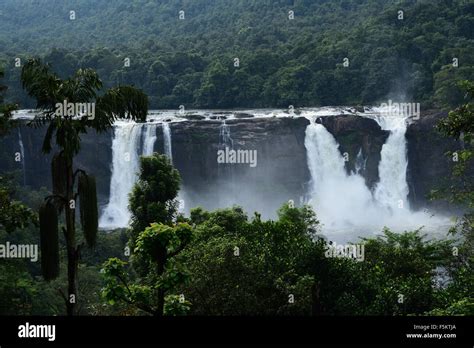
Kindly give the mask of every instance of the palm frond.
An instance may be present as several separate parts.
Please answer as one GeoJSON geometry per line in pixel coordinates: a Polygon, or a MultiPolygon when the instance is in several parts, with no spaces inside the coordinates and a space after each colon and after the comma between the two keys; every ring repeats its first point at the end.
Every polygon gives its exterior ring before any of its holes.
{"type": "Polygon", "coordinates": [[[64,95],[66,96],[69,102],[79,103],[90,102],[95,100],[97,96],[97,92],[102,88],[102,82],[97,74],[94,70],[90,69],[79,69],[73,76],[65,81],[64,82],[61,87],[64,95]]]}
{"type": "Polygon", "coordinates": [[[51,72],[49,66],[42,63],[39,59],[35,58],[33,59],[29,59],[22,69],[21,78],[23,87],[27,92],[29,96],[34,97],[37,101],[37,108],[40,109],[52,110],[57,102],[61,97],[55,93],[59,90],[59,86],[61,85],[61,81],[55,74],[51,72]]]}
{"type": "Polygon", "coordinates": [[[96,106],[96,118],[93,122],[95,128],[100,131],[109,128],[117,118],[130,119],[143,122],[145,121],[148,111],[148,96],[142,91],[132,86],[119,86],[108,90],[105,94],[97,99],[96,106]]]}

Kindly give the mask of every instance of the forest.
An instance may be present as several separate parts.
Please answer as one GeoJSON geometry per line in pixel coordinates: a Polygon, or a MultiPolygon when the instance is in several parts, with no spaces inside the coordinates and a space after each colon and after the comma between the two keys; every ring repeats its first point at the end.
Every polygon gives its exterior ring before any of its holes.
{"type": "Polygon", "coordinates": [[[452,0],[422,1],[349,0],[341,1],[317,0],[234,1],[218,0],[210,2],[205,0],[173,1],[118,0],[113,5],[89,0],[80,2],[37,0],[25,3],[12,0],[4,0],[0,14],[0,59],[5,65],[5,80],[10,88],[6,98],[25,107],[35,106],[20,86],[20,62],[34,55],[42,56],[62,76],[69,76],[80,67],[96,69],[107,87],[119,84],[129,84],[142,88],[149,97],[150,107],[176,109],[182,104],[187,108],[237,108],[339,105],[373,105],[388,97],[395,100],[413,100],[425,106],[454,107],[462,101],[462,93],[456,87],[456,80],[473,79],[474,49],[474,6],[473,2],[452,0]],[[70,19],[70,11],[74,11],[74,20],[70,19]]]}
{"type": "MultiPolygon", "coordinates": [[[[80,134],[89,128],[106,129],[114,118],[128,114],[139,120],[146,115],[147,105],[144,93],[128,86],[115,87],[99,97],[94,93],[102,87],[97,75],[93,70],[79,71],[71,78],[62,82],[40,60],[30,60],[23,69],[22,78],[26,89],[43,107],[51,110],[43,121],[55,126],[46,136],[42,152],[50,152],[53,140],[59,147],[51,166],[53,192],[33,191],[19,185],[14,173],[3,173],[1,179],[1,240],[19,244],[38,243],[41,247],[41,262],[34,263],[27,260],[5,259],[1,261],[0,309],[2,314],[43,315],[304,315],[472,315],[474,308],[472,296],[473,273],[472,177],[465,171],[471,165],[472,151],[468,146],[460,152],[461,161],[453,170],[453,178],[464,185],[438,189],[435,193],[465,207],[467,213],[452,226],[450,239],[431,240],[420,230],[395,233],[386,228],[376,237],[354,241],[365,248],[364,262],[350,257],[326,257],[331,244],[321,235],[317,215],[309,205],[298,207],[288,203],[281,206],[276,220],[262,220],[257,211],[251,217],[238,206],[209,212],[199,207],[192,209],[189,218],[177,212],[180,176],[166,155],[156,154],[141,158],[139,178],[130,196],[129,205],[132,215],[130,228],[104,233],[98,231],[97,201],[94,175],[79,169],[72,173],[74,155],[80,151],[80,134]],[[58,117],[53,110],[58,97],[68,95],[70,99],[78,98],[87,92],[85,100],[95,97],[100,108],[95,120],[58,117]],[[88,82],[79,89],[71,89],[81,78],[88,82]],[[51,79],[59,82],[51,86],[51,79]]],[[[460,86],[466,90],[468,99],[437,126],[446,136],[457,137],[463,131],[465,140],[472,137],[474,113],[474,85],[466,81],[460,86]]],[[[10,118],[14,105],[2,104],[2,135],[16,125],[10,118]]]]}
{"type": "Polygon", "coordinates": [[[260,1],[243,0],[123,1],[60,1],[37,0],[25,3],[3,0],[0,11],[0,138],[15,130],[19,123],[11,117],[15,109],[40,108],[44,117],[29,125],[48,127],[41,152],[54,154],[51,167],[52,189],[33,190],[22,185],[20,172],[0,173],[0,243],[40,244],[40,261],[0,259],[0,315],[121,315],[125,316],[236,315],[474,315],[474,192],[472,170],[474,121],[474,3],[467,1],[294,0],[260,1]],[[331,244],[322,235],[318,212],[308,205],[283,204],[273,220],[264,220],[258,212],[245,212],[239,205],[211,211],[196,206],[187,217],[178,212],[178,195],[181,185],[180,174],[167,156],[158,153],[140,158],[139,177],[128,199],[132,217],[130,227],[106,233],[99,231],[95,174],[75,167],[74,157],[81,151],[81,136],[89,131],[107,132],[117,119],[128,118],[143,123],[150,108],[234,108],[339,105],[374,105],[385,97],[419,101],[424,108],[435,107],[451,111],[435,128],[447,138],[463,139],[463,148],[458,151],[460,160],[452,172],[452,186],[433,188],[433,199],[447,199],[464,211],[444,239],[431,239],[422,229],[397,233],[385,227],[378,236],[351,241],[365,248],[364,262],[351,257],[326,257],[331,244]],[[66,100],[96,103],[95,119],[76,119],[54,115],[55,105],[66,100]]]}

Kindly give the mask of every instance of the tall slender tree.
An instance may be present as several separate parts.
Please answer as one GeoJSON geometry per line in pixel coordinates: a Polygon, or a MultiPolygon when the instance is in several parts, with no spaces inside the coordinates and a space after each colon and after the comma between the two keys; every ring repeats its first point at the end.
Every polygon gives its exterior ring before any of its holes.
{"type": "Polygon", "coordinates": [[[23,66],[21,76],[23,87],[31,97],[36,98],[38,114],[32,123],[35,127],[47,126],[42,148],[43,153],[50,153],[53,149],[53,137],[58,150],[53,157],[52,164],[53,194],[45,199],[44,205],[40,210],[40,224],[43,274],[46,280],[53,279],[59,275],[58,238],[58,217],[64,211],[65,225],[62,229],[65,239],[67,254],[67,266],[68,288],[67,294],[61,292],[66,304],[67,315],[71,317],[74,313],[77,293],[76,281],[81,245],[77,245],[75,217],[76,200],[80,203],[80,219],[86,242],[89,247],[94,245],[98,228],[98,212],[95,179],[84,171],[74,167],[73,160],[80,150],[81,135],[92,129],[100,133],[110,129],[117,118],[125,118],[145,122],[148,109],[148,98],[142,91],[131,86],[118,86],[102,92],[102,83],[96,72],[90,69],[80,69],[72,76],[66,79],[61,79],[51,70],[50,66],[37,59],[31,59],[23,66]],[[89,112],[83,113],[86,105],[89,112]]]}

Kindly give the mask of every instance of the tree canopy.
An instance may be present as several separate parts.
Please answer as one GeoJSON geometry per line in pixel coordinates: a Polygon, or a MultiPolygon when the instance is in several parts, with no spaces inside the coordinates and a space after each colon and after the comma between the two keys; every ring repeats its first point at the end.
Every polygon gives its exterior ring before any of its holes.
{"type": "Polygon", "coordinates": [[[102,78],[106,87],[121,84],[132,84],[143,89],[149,95],[151,108],[177,108],[181,105],[191,108],[271,107],[374,104],[386,98],[411,100],[429,105],[454,106],[462,100],[462,94],[456,86],[457,79],[474,79],[474,7],[472,3],[443,0],[427,1],[346,0],[342,1],[316,0],[229,0],[137,1],[121,0],[100,3],[91,0],[54,2],[5,0],[0,22],[0,47],[8,47],[0,56],[8,65],[7,77],[11,90],[10,99],[23,105],[33,105],[21,91],[15,61],[32,54],[43,56],[63,76],[69,76],[79,68],[94,68],[102,78]],[[70,11],[74,11],[75,19],[70,20],[70,11]]]}

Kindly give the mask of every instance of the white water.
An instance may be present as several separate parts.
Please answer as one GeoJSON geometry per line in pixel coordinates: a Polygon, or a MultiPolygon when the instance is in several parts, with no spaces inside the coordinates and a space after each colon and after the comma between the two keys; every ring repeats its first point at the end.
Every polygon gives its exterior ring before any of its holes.
{"type": "Polygon", "coordinates": [[[389,130],[390,134],[382,149],[379,170],[380,180],[372,193],[366,185],[364,178],[356,172],[349,175],[345,172],[344,159],[339,150],[339,146],[334,138],[322,124],[316,123],[316,117],[309,118],[311,122],[306,129],[305,145],[307,152],[308,167],[311,175],[310,196],[310,203],[314,208],[320,221],[323,225],[322,231],[330,240],[343,241],[353,240],[359,236],[365,236],[381,233],[384,225],[398,232],[416,229],[426,225],[429,229],[434,226],[449,226],[449,219],[431,216],[427,213],[410,211],[407,197],[409,192],[406,178],[407,162],[405,133],[406,129],[406,120],[398,118],[381,118],[377,120],[383,129],[389,130]]]}
{"type": "Polygon", "coordinates": [[[25,157],[24,144],[23,144],[21,132],[20,127],[18,127],[18,131],[19,143],[21,159],[22,168],[23,176],[23,185],[26,186],[26,161],[25,157]]]}
{"type": "Polygon", "coordinates": [[[365,184],[364,178],[357,174],[347,175],[344,166],[344,160],[338,149],[339,146],[334,138],[323,125],[315,123],[314,118],[306,129],[305,146],[307,150],[308,166],[312,178],[310,189],[311,203],[325,226],[325,230],[331,230],[343,228],[348,229],[365,225],[367,214],[375,214],[375,207],[371,193],[365,184]]]}
{"type": "MultiPolygon", "coordinates": [[[[172,145],[172,134],[170,126],[168,122],[163,122],[162,125],[163,132],[164,150],[165,155],[169,158],[171,164],[173,164],[172,145]]],[[[178,213],[182,213],[182,214],[186,213],[189,209],[186,204],[187,198],[184,187],[182,182],[180,189],[176,198],[179,202],[178,209],[178,213]]]]}
{"type": "Polygon", "coordinates": [[[112,174],[110,188],[109,202],[102,215],[99,222],[100,227],[106,229],[111,229],[128,227],[131,215],[128,209],[128,196],[131,191],[134,184],[136,182],[139,169],[139,153],[142,125],[130,122],[120,122],[115,125],[115,132],[112,144],[112,174]]]}
{"type": "MultiPolygon", "coordinates": [[[[99,222],[100,228],[107,229],[124,228],[129,225],[131,214],[128,208],[129,199],[129,195],[138,177],[140,163],[139,162],[140,155],[149,156],[153,154],[154,146],[157,138],[156,133],[157,124],[138,124],[131,122],[116,122],[114,137],[112,144],[112,174],[111,178],[109,203],[104,210],[99,222]],[[144,128],[142,151],[140,154],[140,142],[142,138],[142,132],[144,128]]],[[[163,123],[163,129],[165,145],[165,151],[172,161],[171,138],[171,133],[168,123],[163,123]]]]}
{"type": "Polygon", "coordinates": [[[360,173],[365,171],[366,167],[367,158],[364,159],[362,151],[362,148],[360,148],[356,158],[355,165],[355,174],[360,174],[360,173]]]}
{"type": "MultiPolygon", "coordinates": [[[[218,178],[224,181],[226,188],[227,186],[228,197],[223,197],[223,201],[226,206],[232,206],[235,198],[236,190],[239,191],[239,187],[235,187],[234,176],[234,167],[231,163],[230,165],[221,163],[218,166],[218,178]]],[[[231,131],[229,126],[224,118],[219,128],[219,150],[225,150],[226,148],[234,150],[233,140],[231,136],[231,131]]]]}
{"type": "Polygon", "coordinates": [[[172,141],[171,130],[168,122],[163,122],[162,125],[163,129],[164,147],[164,151],[166,155],[170,160],[171,163],[173,163],[172,148],[172,141]]]}
{"type": "Polygon", "coordinates": [[[151,156],[153,153],[155,143],[157,138],[156,133],[156,124],[147,124],[146,127],[143,149],[143,155],[146,156],[151,156]]]}
{"type": "Polygon", "coordinates": [[[223,120],[221,126],[220,125],[219,143],[219,147],[225,148],[228,147],[228,148],[233,149],[233,140],[230,135],[230,127],[227,125],[225,120],[223,120]]]}
{"type": "Polygon", "coordinates": [[[376,119],[382,129],[390,131],[389,136],[381,151],[381,160],[379,164],[379,182],[376,187],[374,194],[376,201],[390,210],[409,209],[408,195],[409,191],[406,176],[408,165],[405,135],[407,127],[407,119],[403,117],[383,116],[378,116],[376,119]]]}
{"type": "MultiPolygon", "coordinates": [[[[407,163],[405,132],[407,127],[405,118],[390,118],[372,115],[363,115],[376,120],[383,129],[390,131],[390,135],[382,148],[379,169],[380,180],[371,193],[362,175],[365,170],[365,159],[361,150],[357,154],[355,171],[350,176],[345,172],[344,161],[336,141],[323,125],[315,123],[315,118],[321,115],[317,112],[307,111],[304,116],[312,121],[306,130],[305,145],[307,151],[308,165],[312,180],[309,194],[317,215],[323,225],[323,233],[339,243],[343,237],[346,242],[358,236],[380,233],[385,225],[396,231],[411,230],[422,226],[449,225],[449,221],[424,213],[411,211],[407,200],[408,188],[406,179],[407,163]]],[[[109,204],[105,209],[100,220],[100,227],[110,229],[128,226],[130,217],[128,209],[128,195],[136,181],[139,167],[139,154],[142,125],[124,122],[117,122],[112,146],[113,155],[112,174],[109,204]],[[123,160],[125,153],[129,153],[129,162],[123,160]]],[[[146,125],[143,143],[143,154],[148,155],[152,153],[156,137],[156,123],[146,125]]],[[[169,123],[160,119],[163,133],[165,154],[172,160],[172,136],[169,123]]],[[[227,146],[233,149],[233,141],[230,135],[230,128],[224,120],[220,128],[219,147],[227,146]]],[[[232,193],[232,171],[219,167],[219,178],[227,183],[229,195],[225,198],[231,202],[236,198],[232,193]]],[[[184,200],[183,186],[177,199],[184,200]]]]}

